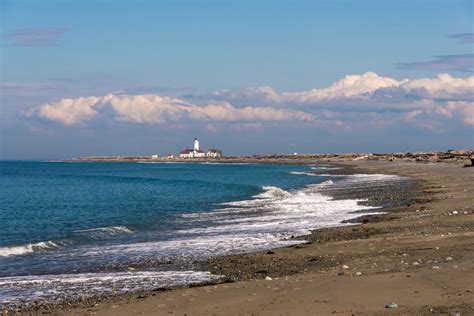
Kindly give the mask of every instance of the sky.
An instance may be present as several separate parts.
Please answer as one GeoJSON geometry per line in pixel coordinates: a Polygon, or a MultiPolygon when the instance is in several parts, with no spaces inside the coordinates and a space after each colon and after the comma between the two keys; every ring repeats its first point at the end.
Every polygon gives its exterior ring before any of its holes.
{"type": "Polygon", "coordinates": [[[77,156],[100,155],[141,155],[177,153],[198,137],[203,148],[219,148],[227,155],[287,153],[424,151],[474,147],[474,9],[472,0],[392,1],[360,0],[356,1],[204,0],[142,1],[104,0],[64,1],[2,0],[0,4],[0,159],[59,159],[77,156]]]}

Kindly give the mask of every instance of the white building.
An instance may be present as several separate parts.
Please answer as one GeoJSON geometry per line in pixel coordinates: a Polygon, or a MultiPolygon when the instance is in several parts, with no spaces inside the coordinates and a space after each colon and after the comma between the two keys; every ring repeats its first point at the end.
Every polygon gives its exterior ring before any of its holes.
{"type": "Polygon", "coordinates": [[[199,158],[210,157],[214,158],[221,157],[222,155],[221,151],[216,149],[211,149],[206,152],[200,149],[200,146],[199,141],[196,137],[193,144],[193,149],[186,148],[186,149],[180,152],[179,157],[182,158],[199,158]]]}
{"type": "Polygon", "coordinates": [[[179,157],[182,158],[201,158],[206,156],[205,152],[201,151],[200,148],[199,141],[196,137],[194,140],[193,149],[186,148],[186,149],[180,152],[179,157]]]}
{"type": "Polygon", "coordinates": [[[215,158],[221,157],[222,155],[221,151],[217,149],[209,149],[206,153],[206,157],[210,157],[215,158]]]}
{"type": "Polygon", "coordinates": [[[200,151],[199,141],[196,137],[194,140],[194,151],[200,151]]]}

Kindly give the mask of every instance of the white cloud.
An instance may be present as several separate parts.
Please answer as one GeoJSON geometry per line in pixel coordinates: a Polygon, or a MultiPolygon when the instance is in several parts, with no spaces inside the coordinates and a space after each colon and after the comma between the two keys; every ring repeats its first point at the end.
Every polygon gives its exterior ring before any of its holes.
{"type": "Polygon", "coordinates": [[[458,111],[462,113],[463,120],[465,124],[469,125],[474,126],[474,102],[467,102],[461,101],[455,102],[451,101],[453,102],[448,102],[446,109],[450,114],[451,114],[458,111]]]}
{"type": "Polygon", "coordinates": [[[455,78],[448,74],[440,74],[434,78],[425,78],[407,81],[400,85],[400,89],[408,93],[415,94],[420,97],[437,99],[468,98],[474,98],[474,76],[463,78],[455,78]]]}
{"type": "Polygon", "coordinates": [[[69,99],[63,99],[54,103],[44,104],[29,112],[30,116],[35,114],[40,118],[61,123],[67,126],[82,124],[94,118],[111,117],[117,121],[139,124],[161,124],[169,122],[178,122],[182,120],[235,122],[242,121],[281,121],[292,120],[311,121],[315,119],[314,115],[299,111],[284,109],[276,109],[268,106],[260,107],[249,107],[237,108],[226,102],[214,103],[202,106],[198,105],[176,98],[153,94],[147,95],[121,95],[109,94],[101,97],[90,96],[85,98],[69,99]]]}
{"type": "Polygon", "coordinates": [[[342,98],[351,98],[364,96],[379,89],[386,88],[396,87],[408,81],[406,80],[400,81],[387,77],[382,77],[373,72],[367,72],[361,75],[349,75],[331,85],[327,88],[321,89],[314,89],[307,91],[289,93],[291,92],[282,93],[282,102],[292,102],[311,103],[342,98]]]}
{"type": "Polygon", "coordinates": [[[39,117],[63,123],[65,125],[74,125],[90,119],[98,115],[98,112],[93,108],[101,98],[92,96],[92,97],[72,99],[64,99],[57,103],[45,104],[38,109],[37,113],[39,117]]]}
{"type": "Polygon", "coordinates": [[[237,104],[265,104],[285,108],[289,107],[303,109],[316,114],[321,118],[327,117],[326,113],[331,113],[331,120],[343,116],[348,119],[361,116],[353,113],[400,113],[399,119],[416,123],[418,117],[437,116],[451,119],[454,111],[462,114],[464,123],[470,125],[472,106],[474,99],[474,76],[463,78],[457,78],[447,74],[440,74],[433,78],[409,79],[398,80],[393,78],[380,76],[372,72],[367,72],[360,75],[349,75],[325,88],[298,92],[278,92],[270,87],[261,87],[247,88],[241,91],[222,91],[209,96],[222,101],[231,101],[237,104]],[[352,116],[346,114],[352,112],[352,116]]]}
{"type": "Polygon", "coordinates": [[[84,124],[93,119],[111,119],[116,121],[137,124],[184,124],[190,121],[206,122],[210,130],[214,130],[214,122],[250,123],[288,121],[312,121],[313,126],[322,125],[323,120],[329,124],[347,125],[355,123],[368,126],[376,121],[385,124],[412,124],[420,126],[429,122],[431,127],[451,119],[469,126],[474,126],[474,77],[457,78],[447,74],[440,74],[434,78],[408,79],[399,80],[378,75],[372,72],[367,72],[363,74],[347,76],[335,82],[328,87],[299,92],[278,92],[270,87],[252,87],[239,91],[222,91],[209,95],[185,99],[154,94],[138,95],[129,95],[117,93],[97,97],[93,96],[73,99],[63,99],[53,103],[43,104],[28,113],[44,119],[61,123],[67,126],[84,124]],[[193,98],[200,100],[194,103],[193,98]]]}
{"type": "Polygon", "coordinates": [[[252,103],[268,104],[285,103],[298,103],[302,104],[315,103],[334,100],[334,99],[362,97],[382,88],[398,87],[403,83],[407,82],[407,80],[398,81],[388,77],[382,77],[373,72],[367,72],[360,75],[349,75],[335,82],[326,88],[319,89],[317,88],[306,91],[298,92],[286,92],[278,93],[271,87],[266,86],[260,87],[250,87],[246,88],[241,91],[218,91],[209,97],[220,100],[224,100],[252,103]]]}
{"type": "Polygon", "coordinates": [[[427,98],[437,99],[464,98],[474,98],[473,94],[474,84],[474,76],[463,78],[455,78],[448,74],[440,74],[434,78],[424,78],[411,80],[407,79],[402,80],[398,80],[388,77],[382,77],[373,72],[367,72],[360,75],[349,75],[335,82],[326,88],[318,89],[317,88],[306,91],[298,92],[285,92],[279,93],[270,87],[257,87],[247,88],[241,91],[220,91],[208,97],[223,100],[227,100],[252,104],[286,103],[307,104],[312,104],[316,105],[320,103],[326,104],[338,101],[349,101],[362,100],[366,101],[376,97],[379,102],[381,100],[389,102],[393,99],[399,100],[401,96],[414,99],[427,98]]]}

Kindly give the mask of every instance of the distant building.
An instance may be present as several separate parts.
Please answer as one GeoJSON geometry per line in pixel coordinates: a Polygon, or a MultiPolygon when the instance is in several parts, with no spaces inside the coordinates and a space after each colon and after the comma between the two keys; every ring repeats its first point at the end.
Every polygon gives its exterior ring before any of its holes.
{"type": "Polygon", "coordinates": [[[221,150],[215,149],[209,149],[206,153],[206,157],[208,157],[217,158],[222,156],[222,154],[221,150]]]}
{"type": "Polygon", "coordinates": [[[159,157],[159,155],[153,154],[155,155],[151,155],[151,159],[158,159],[159,157]]]}
{"type": "Polygon", "coordinates": [[[200,146],[199,141],[196,137],[194,140],[193,147],[192,149],[188,148],[187,148],[180,152],[179,157],[182,158],[201,158],[210,157],[215,158],[220,157],[222,156],[222,152],[220,150],[216,149],[211,149],[206,152],[200,149],[200,146]]]}

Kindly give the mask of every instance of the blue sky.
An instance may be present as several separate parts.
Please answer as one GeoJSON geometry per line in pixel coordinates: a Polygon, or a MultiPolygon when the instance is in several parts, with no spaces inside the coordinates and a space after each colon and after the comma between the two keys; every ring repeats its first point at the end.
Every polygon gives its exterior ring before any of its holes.
{"type": "Polygon", "coordinates": [[[474,147],[472,115],[473,27],[473,1],[128,1],[6,1],[1,1],[1,100],[2,112],[1,159],[61,158],[78,155],[105,154],[143,154],[176,152],[198,135],[208,147],[221,147],[227,154],[289,152],[429,150],[456,147],[474,147]],[[341,82],[342,89],[355,89],[351,95],[337,90],[288,96],[284,94],[327,88],[349,75],[361,76],[341,82]],[[88,101],[84,104],[64,105],[60,100],[107,96],[111,92],[114,97],[88,101]],[[273,98],[259,90],[262,86],[270,87],[277,93],[273,98]],[[445,73],[451,77],[436,81],[437,75],[445,73]],[[451,86],[445,97],[440,85],[451,86]],[[181,115],[174,110],[187,103],[181,115]],[[362,75],[369,72],[375,72],[377,77],[362,75]],[[156,96],[145,100],[138,96],[156,96]],[[205,107],[218,104],[218,108],[205,107]],[[381,96],[389,94],[390,100],[381,96]]]}

